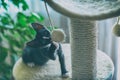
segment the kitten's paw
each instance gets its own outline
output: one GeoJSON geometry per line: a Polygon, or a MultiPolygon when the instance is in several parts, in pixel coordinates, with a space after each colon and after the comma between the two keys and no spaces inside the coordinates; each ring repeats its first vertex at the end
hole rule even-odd
{"type": "Polygon", "coordinates": [[[30,67],[34,67],[36,65],[33,63],[28,63],[26,64],[30,67]]]}
{"type": "Polygon", "coordinates": [[[62,74],[62,78],[69,78],[70,77],[70,73],[69,72],[65,72],[67,73],[62,74]]]}
{"type": "Polygon", "coordinates": [[[57,42],[53,42],[53,43],[57,50],[59,48],[59,44],[57,42]]]}
{"type": "Polygon", "coordinates": [[[56,42],[52,42],[51,46],[54,50],[59,48],[59,44],[56,42]]]}

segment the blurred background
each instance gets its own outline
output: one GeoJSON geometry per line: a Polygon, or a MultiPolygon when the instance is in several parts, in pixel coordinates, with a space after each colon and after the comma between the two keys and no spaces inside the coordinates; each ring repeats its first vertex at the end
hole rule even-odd
{"type": "MultiPolygon", "coordinates": [[[[15,63],[21,55],[25,44],[27,42],[34,38],[35,33],[30,25],[30,23],[34,22],[38,22],[42,24],[43,24],[50,29],[50,26],[48,18],[44,4],[41,0],[0,0],[0,80],[10,80],[11,78],[12,73],[12,69],[15,63]]],[[[114,63],[115,67],[115,71],[113,80],[120,80],[120,42],[120,38],[117,37],[112,34],[112,31],[113,25],[116,21],[116,18],[112,18],[112,19],[103,20],[101,21],[97,21],[98,31],[98,48],[110,56],[114,63]]],[[[51,18],[54,26],[55,26],[64,30],[67,36],[66,37],[65,43],[69,43],[69,18],[66,17],[56,12],[49,7],[48,7],[51,18]]]]}

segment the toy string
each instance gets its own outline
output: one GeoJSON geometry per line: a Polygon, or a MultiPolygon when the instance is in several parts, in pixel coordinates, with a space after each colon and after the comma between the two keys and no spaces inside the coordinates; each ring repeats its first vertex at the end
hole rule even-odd
{"type": "Polygon", "coordinates": [[[48,9],[46,1],[44,1],[45,7],[48,17],[50,26],[51,26],[52,30],[54,30],[54,26],[53,26],[52,22],[48,9]]]}

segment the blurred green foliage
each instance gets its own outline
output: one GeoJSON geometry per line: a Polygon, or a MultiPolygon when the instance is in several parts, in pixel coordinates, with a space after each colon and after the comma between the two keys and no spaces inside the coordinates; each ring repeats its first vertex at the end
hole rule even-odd
{"type": "MultiPolygon", "coordinates": [[[[17,16],[16,17],[14,20],[9,13],[0,14],[0,80],[11,80],[12,73],[12,69],[15,63],[19,57],[20,56],[21,56],[23,48],[26,42],[29,41],[34,38],[35,33],[31,27],[30,26],[31,23],[34,22],[43,22],[44,20],[43,16],[39,15],[41,14],[33,13],[34,12],[29,13],[29,16],[27,13],[27,15],[23,13],[24,11],[29,9],[29,7],[27,3],[26,4],[26,0],[9,0],[7,1],[12,2],[14,6],[17,6],[17,8],[20,8],[20,5],[22,5],[23,12],[19,12],[16,14],[12,14],[17,16]]],[[[6,4],[5,0],[1,0],[2,4],[1,4],[6,11],[7,11],[8,7],[9,9],[7,2],[6,4]]]]}

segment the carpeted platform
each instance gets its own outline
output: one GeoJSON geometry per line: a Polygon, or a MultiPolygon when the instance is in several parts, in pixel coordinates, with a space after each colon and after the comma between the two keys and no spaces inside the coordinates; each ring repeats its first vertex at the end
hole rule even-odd
{"type": "MultiPolygon", "coordinates": [[[[46,65],[42,66],[37,66],[30,68],[32,67],[29,67],[22,63],[22,59],[20,58],[15,65],[13,69],[13,75],[15,79],[16,80],[71,80],[71,58],[70,45],[68,44],[64,44],[62,45],[66,60],[66,64],[67,68],[70,73],[70,78],[66,78],[66,79],[61,78],[60,65],[59,67],[58,57],[56,61],[52,61],[50,60],[46,65]]],[[[102,52],[98,50],[97,59],[97,80],[110,80],[110,79],[112,76],[114,69],[113,63],[112,62],[110,58],[102,52]]]]}

